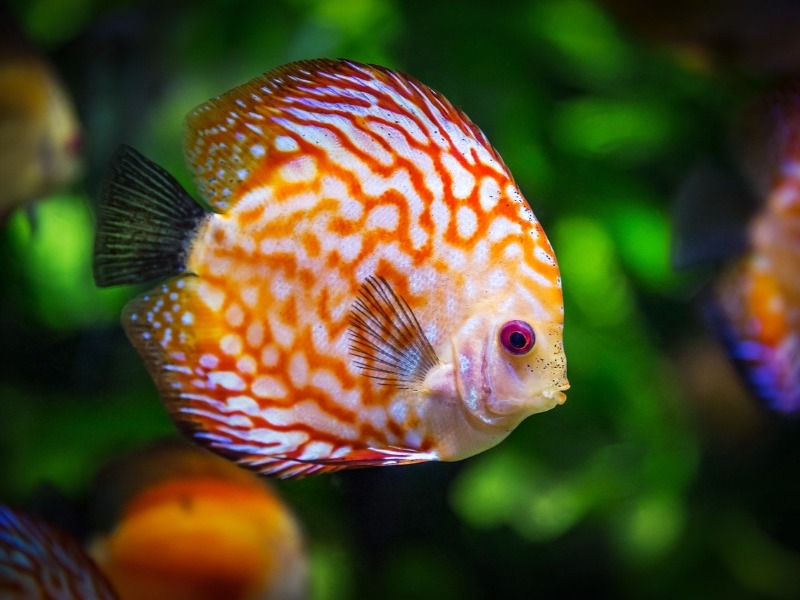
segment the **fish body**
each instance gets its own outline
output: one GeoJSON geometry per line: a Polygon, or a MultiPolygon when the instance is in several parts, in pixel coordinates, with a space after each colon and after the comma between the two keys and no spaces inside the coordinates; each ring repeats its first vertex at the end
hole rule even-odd
{"type": "Polygon", "coordinates": [[[82,164],[82,132],[71,99],[51,67],[33,51],[4,13],[0,13],[0,126],[0,178],[4,183],[0,190],[0,219],[4,219],[15,209],[54,192],[75,180],[80,172],[82,164]]]}
{"type": "Polygon", "coordinates": [[[170,440],[152,444],[108,465],[97,478],[93,503],[103,530],[95,535],[90,547],[91,554],[113,585],[121,600],[212,600],[218,598],[233,600],[299,599],[308,597],[308,571],[304,545],[299,525],[289,509],[262,479],[197,446],[170,440]]]}
{"type": "Polygon", "coordinates": [[[184,150],[200,194],[211,210],[203,210],[167,173],[129,148],[116,155],[101,195],[95,251],[95,278],[99,285],[139,282],[156,277],[174,276],[127,306],[122,319],[127,333],[144,358],[172,417],[197,441],[263,473],[291,477],[348,467],[462,459],[499,443],[523,418],[562,403],[568,386],[562,341],[563,303],[557,260],[542,228],[500,158],[477,127],[442,96],[412,78],[384,68],[347,61],[318,60],[295,63],[273,70],[198,107],[188,115],[184,150]]]}
{"type": "Polygon", "coordinates": [[[773,411],[788,414],[800,411],[800,257],[800,84],[789,82],[767,94],[747,110],[738,132],[744,165],[753,189],[761,202],[747,229],[748,250],[725,269],[713,287],[711,303],[708,312],[734,360],[758,397],[773,411]]]}
{"type": "Polygon", "coordinates": [[[76,541],[38,518],[16,511],[0,504],[0,598],[11,600],[81,600],[89,598],[100,600],[117,598],[107,581],[93,562],[76,541]]]}

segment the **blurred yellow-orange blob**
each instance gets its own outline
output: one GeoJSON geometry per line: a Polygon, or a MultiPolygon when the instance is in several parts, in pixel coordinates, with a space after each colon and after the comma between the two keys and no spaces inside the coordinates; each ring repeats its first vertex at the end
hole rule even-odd
{"type": "Polygon", "coordinates": [[[89,551],[123,600],[286,599],[307,597],[307,568],[301,531],[294,517],[265,481],[206,451],[184,443],[171,441],[158,443],[110,465],[98,476],[97,495],[98,509],[112,525],[106,532],[95,536],[89,551]]]}
{"type": "Polygon", "coordinates": [[[81,129],[72,103],[63,86],[50,67],[31,47],[5,12],[0,10],[0,182],[0,223],[16,208],[52,193],[74,181],[81,171],[82,141],[81,129]]]}

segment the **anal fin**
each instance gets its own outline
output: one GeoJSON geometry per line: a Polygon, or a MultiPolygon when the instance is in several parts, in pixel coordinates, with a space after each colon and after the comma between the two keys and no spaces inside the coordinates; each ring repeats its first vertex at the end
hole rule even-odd
{"type": "Polygon", "coordinates": [[[181,427],[186,417],[180,411],[180,405],[186,401],[181,396],[182,391],[190,388],[192,380],[196,378],[195,370],[204,351],[204,340],[219,340],[218,322],[211,310],[199,299],[198,288],[200,278],[193,275],[186,275],[169,280],[138,296],[126,305],[121,318],[126,334],[144,360],[151,375],[169,412],[181,427]]]}
{"type": "Polygon", "coordinates": [[[290,453],[279,456],[270,456],[252,455],[245,457],[237,454],[237,460],[246,466],[258,470],[261,474],[287,479],[294,479],[317,474],[328,473],[345,469],[401,465],[407,465],[438,460],[438,456],[434,453],[398,447],[389,447],[384,449],[372,448],[355,449],[345,455],[332,458],[324,458],[304,459],[301,452],[290,453]]]}

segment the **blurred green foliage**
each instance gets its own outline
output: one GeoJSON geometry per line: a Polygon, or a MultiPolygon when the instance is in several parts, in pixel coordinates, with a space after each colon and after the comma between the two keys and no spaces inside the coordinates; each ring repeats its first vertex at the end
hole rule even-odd
{"type": "Polygon", "coordinates": [[[110,324],[118,320],[119,312],[129,293],[124,289],[97,289],[93,284],[91,268],[91,244],[86,242],[93,237],[94,225],[84,196],[55,196],[37,204],[34,228],[22,210],[15,213],[6,233],[11,253],[20,258],[17,267],[24,286],[19,295],[29,303],[44,325],[53,330],[84,328],[91,325],[110,324]]]}
{"type": "Polygon", "coordinates": [[[761,81],[688,69],[669,56],[632,38],[589,0],[465,1],[300,0],[201,2],[15,0],[11,6],[69,85],[87,130],[87,177],[73,192],[40,202],[34,229],[18,214],[0,238],[2,349],[0,373],[0,499],[28,503],[42,482],[52,482],[72,498],[80,498],[98,465],[145,440],[174,432],[146,372],[115,323],[122,304],[136,289],[95,290],[91,280],[93,189],[116,144],[132,143],[190,185],[181,150],[182,118],[192,107],[272,67],[300,58],[345,57],[403,69],[444,94],[482,127],[506,161],[548,233],[561,264],[566,310],[566,348],[571,386],[565,406],[527,420],[502,445],[457,465],[437,464],[346,473],[278,485],[304,521],[312,554],[315,599],[382,598],[564,597],[578,592],[596,597],[797,597],[800,593],[800,479],[791,467],[800,456],[796,424],[778,422],[752,410],[715,345],[707,344],[689,301],[696,282],[669,269],[670,200],[685,174],[701,156],[722,152],[734,111],[761,81]],[[700,344],[700,360],[686,349],[700,344]]]}

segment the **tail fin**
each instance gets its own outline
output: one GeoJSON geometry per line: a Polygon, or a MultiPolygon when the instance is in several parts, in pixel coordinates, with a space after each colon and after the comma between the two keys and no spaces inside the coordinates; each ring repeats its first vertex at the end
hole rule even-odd
{"type": "Polygon", "coordinates": [[[186,255],[189,245],[201,223],[211,214],[196,202],[169,173],[130,147],[123,145],[114,154],[105,179],[100,188],[93,265],[95,283],[101,287],[122,284],[140,283],[184,272],[186,255]]]}

